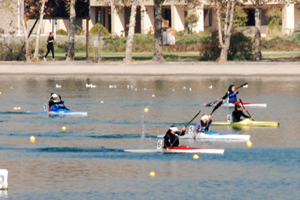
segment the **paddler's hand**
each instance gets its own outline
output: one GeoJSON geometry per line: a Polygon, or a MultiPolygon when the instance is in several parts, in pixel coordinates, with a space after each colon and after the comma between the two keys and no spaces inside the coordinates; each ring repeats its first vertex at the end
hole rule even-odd
{"type": "Polygon", "coordinates": [[[167,153],[171,150],[167,147],[166,150],[167,153]]]}
{"type": "Polygon", "coordinates": [[[186,131],[186,127],[184,127],[183,126],[182,131],[186,131]]]}

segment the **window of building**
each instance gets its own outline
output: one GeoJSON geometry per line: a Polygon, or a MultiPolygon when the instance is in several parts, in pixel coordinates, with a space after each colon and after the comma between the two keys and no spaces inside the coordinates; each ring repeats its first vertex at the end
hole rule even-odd
{"type": "Polygon", "coordinates": [[[204,9],[204,26],[212,26],[212,9],[204,9]]]}
{"type": "Polygon", "coordinates": [[[248,21],[246,22],[246,26],[255,26],[255,10],[253,9],[244,9],[244,10],[246,13],[248,17],[248,21]]]}
{"type": "Polygon", "coordinates": [[[266,15],[267,11],[268,10],[265,9],[261,10],[261,25],[268,25],[269,24],[269,20],[267,16],[266,15]]]}
{"type": "Polygon", "coordinates": [[[166,7],[165,7],[163,8],[162,9],[162,16],[163,20],[168,20],[169,22],[169,27],[172,27],[171,20],[171,9],[166,7]]]}

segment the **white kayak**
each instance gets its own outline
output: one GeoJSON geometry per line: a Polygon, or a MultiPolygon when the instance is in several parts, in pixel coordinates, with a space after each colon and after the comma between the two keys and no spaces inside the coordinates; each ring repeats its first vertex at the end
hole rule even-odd
{"type": "MultiPolygon", "coordinates": [[[[194,136],[194,126],[189,126],[187,131],[185,135],[181,136],[179,136],[179,139],[201,139],[205,140],[206,139],[211,140],[209,139],[218,140],[232,140],[245,141],[249,141],[250,139],[250,135],[237,134],[221,133],[213,131],[207,132],[202,132],[198,133],[197,137],[194,136]]],[[[159,135],[156,137],[161,138],[165,137],[163,136],[165,135],[159,135]]]]}
{"type": "Polygon", "coordinates": [[[76,116],[74,115],[79,116],[77,115],[82,116],[87,116],[87,112],[81,111],[77,111],[65,109],[60,109],[56,111],[50,111],[47,109],[47,105],[43,103],[44,109],[43,111],[28,111],[25,113],[32,114],[46,114],[54,116],[60,116],[71,115],[76,116]]]}
{"type": "Polygon", "coordinates": [[[224,149],[213,148],[197,147],[181,146],[168,148],[170,149],[168,151],[164,148],[162,146],[163,141],[161,140],[158,141],[157,149],[127,149],[123,150],[126,152],[135,153],[193,153],[212,154],[224,154],[224,149]]]}

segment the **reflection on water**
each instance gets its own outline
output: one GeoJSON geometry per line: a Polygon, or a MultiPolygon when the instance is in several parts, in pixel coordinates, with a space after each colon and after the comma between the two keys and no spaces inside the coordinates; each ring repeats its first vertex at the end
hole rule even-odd
{"type": "MultiPolygon", "coordinates": [[[[299,195],[296,177],[300,173],[298,152],[300,143],[299,122],[300,80],[293,78],[266,77],[262,78],[182,77],[173,76],[167,77],[69,77],[3,76],[0,80],[1,103],[0,112],[0,168],[9,169],[9,191],[0,191],[0,197],[16,199],[61,199],[65,198],[76,199],[98,198],[100,196],[106,199],[161,199],[165,197],[176,199],[184,198],[227,199],[253,198],[270,199],[297,199],[299,195]],[[267,108],[247,108],[251,115],[258,121],[280,121],[280,128],[259,128],[235,129],[231,127],[210,127],[215,131],[251,135],[252,147],[248,148],[244,142],[180,140],[180,144],[195,146],[225,148],[225,155],[200,155],[200,159],[194,160],[191,155],[139,154],[123,153],[124,148],[155,148],[157,140],[156,135],[164,134],[171,124],[183,126],[201,109],[201,114],[210,113],[212,108],[200,106],[218,98],[224,94],[230,84],[240,85],[249,82],[249,87],[240,89],[239,97],[245,102],[253,102],[268,103],[267,108]],[[58,117],[52,118],[43,114],[16,114],[13,107],[22,107],[18,112],[43,110],[42,104],[48,101],[51,92],[59,93],[70,110],[88,111],[88,117],[58,117]],[[86,88],[87,82],[98,86],[95,88],[86,88]],[[32,134],[37,138],[33,144],[29,139],[32,134]],[[155,177],[148,176],[151,171],[156,173],[155,177]],[[143,111],[146,106],[150,111],[143,111]],[[56,84],[62,85],[57,89],[56,84]],[[118,87],[109,87],[114,84],[118,87]],[[61,130],[64,125],[66,130],[61,130]]],[[[214,121],[226,121],[226,116],[232,112],[231,108],[221,107],[212,115],[214,121]]]]}

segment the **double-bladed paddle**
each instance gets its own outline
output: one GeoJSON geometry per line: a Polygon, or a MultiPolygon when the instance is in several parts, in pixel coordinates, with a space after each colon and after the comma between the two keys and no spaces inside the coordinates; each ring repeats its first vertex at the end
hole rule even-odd
{"type": "Polygon", "coordinates": [[[247,109],[246,110],[241,99],[239,97],[239,100],[243,108],[244,109],[245,109],[250,118],[254,121],[253,117],[251,116],[247,109]]]}
{"type": "MultiPolygon", "coordinates": [[[[219,100],[220,99],[216,100],[205,105],[206,107],[210,107],[214,105],[215,103],[219,101],[219,100]]],[[[238,89],[240,88],[243,87],[248,84],[247,82],[235,88],[238,89]]],[[[222,98],[222,97],[221,96],[221,98],[222,98]]]]}

